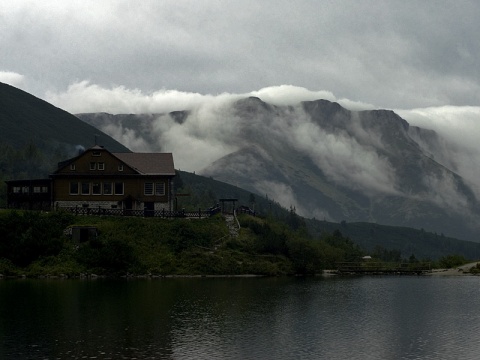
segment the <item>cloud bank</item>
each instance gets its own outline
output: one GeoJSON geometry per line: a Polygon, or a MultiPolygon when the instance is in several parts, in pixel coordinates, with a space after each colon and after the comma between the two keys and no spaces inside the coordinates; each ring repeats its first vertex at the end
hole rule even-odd
{"type": "MultiPolygon", "coordinates": [[[[72,84],[64,93],[49,92],[46,97],[48,101],[73,113],[95,112],[122,113],[145,113],[166,114],[172,111],[188,110],[190,114],[185,124],[178,124],[171,117],[159,115],[149,132],[158,139],[157,145],[153,145],[133,130],[111,126],[101,129],[134,151],[175,151],[177,165],[184,170],[198,171],[217,159],[240,148],[237,138],[241,129],[249,128],[252,134],[267,133],[265,129],[256,127],[267,126],[269,131],[277,131],[287,139],[294,139],[295,143],[302,144],[304,152],[312,148],[319,166],[327,168],[341,180],[340,164],[348,164],[344,172],[355,177],[359,184],[384,184],[384,190],[395,191],[395,182],[390,168],[377,154],[339,135],[335,137],[322,133],[305,120],[304,115],[297,111],[283,120],[279,117],[276,124],[244,124],[232,115],[230,107],[233,102],[251,96],[259,97],[262,101],[274,105],[295,107],[302,101],[322,99],[337,102],[349,110],[373,109],[373,105],[337,98],[332,92],[323,90],[312,91],[302,87],[286,85],[268,87],[242,94],[225,93],[216,95],[185,92],[174,90],[161,90],[146,94],[138,89],[128,89],[124,86],[105,88],[87,81],[72,84]],[[191,147],[197,150],[192,157],[191,147]],[[331,154],[330,159],[324,154],[331,154]]],[[[412,125],[433,130],[443,139],[444,146],[435,159],[462,176],[476,189],[480,173],[480,149],[477,144],[480,133],[480,107],[443,106],[417,109],[400,109],[394,110],[412,125]],[[441,154],[446,154],[442,160],[441,154]]],[[[382,143],[370,133],[366,133],[352,118],[351,129],[359,140],[363,140],[380,147],[382,143]]]]}
{"type": "Polygon", "coordinates": [[[123,86],[105,88],[85,80],[70,85],[65,92],[56,92],[50,91],[46,93],[45,100],[72,113],[105,112],[113,114],[134,113],[163,113],[181,110],[190,110],[207,103],[215,103],[227,101],[232,101],[251,96],[257,97],[270,104],[284,106],[295,105],[302,101],[311,101],[321,99],[337,102],[350,110],[364,110],[376,108],[373,105],[347,99],[337,99],[332,92],[322,90],[318,91],[312,91],[305,88],[291,85],[284,85],[267,87],[259,90],[241,94],[225,93],[213,95],[162,89],[151,93],[145,93],[138,89],[128,89],[123,86]]]}
{"type": "Polygon", "coordinates": [[[442,106],[440,107],[434,107],[406,110],[396,110],[396,112],[411,124],[420,127],[433,130],[441,136],[440,143],[443,147],[435,151],[437,155],[434,159],[460,175],[466,180],[475,192],[478,198],[480,198],[480,148],[478,145],[478,139],[480,139],[480,107],[466,106],[442,106]]]}

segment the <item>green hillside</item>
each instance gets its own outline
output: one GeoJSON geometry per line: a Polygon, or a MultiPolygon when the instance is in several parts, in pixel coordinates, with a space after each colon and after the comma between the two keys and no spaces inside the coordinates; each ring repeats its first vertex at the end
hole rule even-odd
{"type": "MultiPolygon", "coordinates": [[[[480,258],[480,243],[460,240],[431,232],[426,229],[416,229],[404,227],[389,226],[370,223],[337,223],[312,219],[303,219],[306,223],[309,232],[313,238],[319,239],[326,234],[331,234],[337,231],[357,244],[366,252],[370,253],[386,250],[390,251],[394,250],[399,251],[402,258],[407,260],[412,254],[418,259],[430,259],[435,260],[448,255],[457,254],[473,260],[480,258]]],[[[292,225],[292,219],[291,215],[294,209],[286,209],[282,207],[273,199],[246,191],[240,188],[209,178],[178,170],[176,180],[177,192],[191,195],[178,198],[179,208],[195,209],[210,207],[217,199],[225,197],[233,197],[238,199],[238,205],[244,205],[253,208],[252,198],[255,202],[255,209],[258,215],[264,217],[271,217],[281,222],[292,225]]]]}
{"type": "Polygon", "coordinates": [[[331,267],[338,261],[349,261],[359,258],[362,254],[358,247],[347,239],[337,236],[328,236],[318,241],[312,241],[306,232],[301,228],[294,230],[281,222],[244,215],[239,218],[241,226],[233,236],[222,215],[201,219],[179,219],[135,218],[74,216],[60,211],[48,213],[5,211],[0,211],[0,229],[4,235],[0,244],[0,274],[4,276],[62,276],[75,277],[95,274],[109,276],[148,274],[152,276],[179,275],[277,275],[314,274],[331,267]],[[98,236],[78,242],[64,230],[74,225],[95,226],[98,236]]]}
{"type": "Polygon", "coordinates": [[[0,143],[11,145],[18,149],[26,146],[32,142],[36,144],[49,145],[54,148],[63,145],[73,151],[76,145],[80,145],[86,148],[95,145],[95,135],[97,135],[97,143],[106,147],[113,152],[120,152],[129,151],[127,148],[92,126],[85,123],[73,115],[46,102],[30,94],[4,83],[0,83],[0,126],[2,130],[0,134],[0,143]]]}
{"type": "Polygon", "coordinates": [[[56,169],[57,163],[77,155],[80,148],[89,148],[96,143],[106,146],[110,151],[129,152],[127,148],[92,126],[85,123],[67,112],[12,86],[0,83],[0,206],[5,206],[5,180],[20,179],[42,178],[46,177],[56,169]]]}
{"type": "Polygon", "coordinates": [[[416,229],[404,227],[388,226],[371,223],[351,223],[343,222],[339,224],[325,221],[311,220],[307,220],[307,224],[310,232],[316,236],[320,236],[324,233],[331,233],[337,230],[341,232],[342,235],[350,238],[363,249],[370,254],[385,250],[398,250],[403,258],[409,258],[412,254],[418,259],[431,259],[435,260],[445,256],[455,254],[463,256],[468,259],[476,260],[480,258],[480,243],[460,240],[421,229],[416,229]]]}

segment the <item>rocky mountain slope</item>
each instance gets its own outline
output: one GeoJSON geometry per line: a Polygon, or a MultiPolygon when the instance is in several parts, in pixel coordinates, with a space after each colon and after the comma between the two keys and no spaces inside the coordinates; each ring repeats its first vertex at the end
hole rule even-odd
{"type": "Polygon", "coordinates": [[[182,157],[189,156],[190,166],[200,166],[199,173],[274,199],[286,207],[294,206],[298,213],[306,217],[336,221],[367,221],[381,224],[413,227],[478,242],[480,209],[474,188],[455,172],[455,164],[449,157],[443,140],[432,131],[411,126],[394,112],[385,110],[365,111],[349,111],[338,104],[323,100],[304,102],[294,106],[274,106],[255,98],[246,98],[218,106],[212,110],[181,111],[169,114],[133,115],[86,114],[77,115],[83,120],[101,129],[118,140],[125,139],[144,148],[160,150],[166,147],[176,154],[176,164],[182,163],[182,157]],[[191,149],[187,156],[184,150],[186,143],[191,149]]]}

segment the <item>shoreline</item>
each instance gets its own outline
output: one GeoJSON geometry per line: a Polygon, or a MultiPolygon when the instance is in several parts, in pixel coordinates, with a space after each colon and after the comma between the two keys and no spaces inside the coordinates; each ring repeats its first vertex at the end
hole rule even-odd
{"type": "Polygon", "coordinates": [[[476,267],[479,262],[471,262],[473,263],[468,263],[458,267],[447,269],[434,269],[429,273],[425,275],[429,276],[475,276],[469,271],[473,268],[476,267]]]}
{"type": "MultiPolygon", "coordinates": [[[[350,274],[339,274],[337,270],[327,269],[322,272],[323,273],[304,275],[296,274],[272,276],[271,275],[249,274],[240,274],[230,275],[226,274],[222,275],[204,274],[200,275],[176,274],[161,275],[157,274],[142,274],[138,275],[130,274],[116,276],[112,275],[82,274],[71,276],[65,274],[57,275],[40,275],[36,276],[18,275],[8,275],[0,274],[0,280],[15,279],[29,279],[50,280],[54,279],[58,280],[79,279],[85,280],[106,279],[164,279],[187,278],[248,278],[271,277],[297,277],[301,276],[308,277],[324,277],[347,276],[350,274]]],[[[476,267],[479,262],[472,262],[458,267],[452,268],[432,269],[431,271],[420,274],[426,276],[473,276],[477,275],[470,272],[472,268],[476,267]]],[[[374,274],[361,274],[362,276],[367,275],[376,275],[374,274]]],[[[382,274],[385,275],[393,275],[391,274],[382,274]]]]}

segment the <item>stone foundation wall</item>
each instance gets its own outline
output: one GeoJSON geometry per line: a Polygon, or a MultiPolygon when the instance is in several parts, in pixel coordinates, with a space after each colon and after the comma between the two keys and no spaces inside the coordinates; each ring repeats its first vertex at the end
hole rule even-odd
{"type": "Polygon", "coordinates": [[[107,209],[116,208],[121,208],[121,204],[120,206],[117,201],[91,201],[87,202],[83,201],[59,201],[55,202],[55,208],[70,207],[77,207],[81,208],[84,204],[88,204],[90,209],[91,208],[109,208],[107,209]]]}
{"type": "Polygon", "coordinates": [[[169,208],[169,204],[167,203],[163,203],[157,202],[159,203],[155,203],[155,210],[170,210],[169,208]]]}
{"type": "MultiPolygon", "coordinates": [[[[89,202],[81,201],[58,201],[54,204],[56,208],[73,207],[77,207],[81,208],[84,204],[88,204],[88,208],[103,208],[107,209],[116,208],[122,209],[122,204],[116,201],[87,201],[89,202]]],[[[169,202],[162,203],[158,202],[154,204],[154,210],[169,210],[169,202]]],[[[144,202],[137,202],[133,204],[133,210],[144,210],[144,202]]]]}

